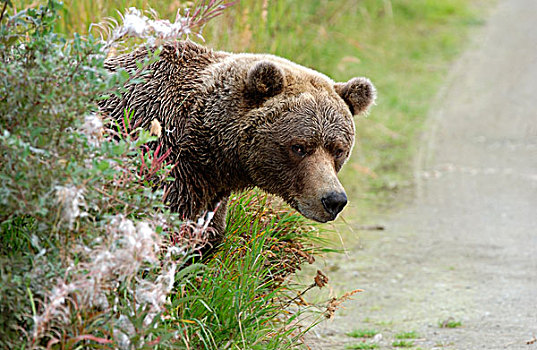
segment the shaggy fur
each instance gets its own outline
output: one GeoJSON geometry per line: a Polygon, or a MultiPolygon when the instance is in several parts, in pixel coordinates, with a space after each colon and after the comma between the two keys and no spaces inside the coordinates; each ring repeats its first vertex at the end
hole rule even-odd
{"type": "MultiPolygon", "coordinates": [[[[178,212],[186,219],[194,220],[208,211],[213,211],[220,204],[213,220],[213,226],[218,234],[217,241],[221,238],[225,228],[226,203],[231,192],[257,186],[268,192],[279,196],[308,218],[322,222],[333,220],[346,203],[345,193],[336,175],[349,155],[354,141],[354,126],[352,114],[364,113],[375,100],[375,88],[366,78],[355,78],[346,83],[335,83],[324,75],[275,56],[251,54],[236,54],[214,51],[190,42],[179,42],[164,46],[158,61],[150,65],[143,82],[128,84],[121,98],[112,97],[99,103],[102,112],[116,119],[120,119],[126,109],[134,113],[134,122],[140,122],[142,127],[149,128],[154,118],[163,126],[161,141],[165,148],[171,149],[171,161],[177,164],[172,173],[175,180],[166,200],[172,210],[178,212]]],[[[142,61],[147,55],[146,49],[139,49],[134,52],[109,59],[106,63],[108,69],[115,70],[122,67],[131,73],[137,71],[136,61],[142,61]]]]}

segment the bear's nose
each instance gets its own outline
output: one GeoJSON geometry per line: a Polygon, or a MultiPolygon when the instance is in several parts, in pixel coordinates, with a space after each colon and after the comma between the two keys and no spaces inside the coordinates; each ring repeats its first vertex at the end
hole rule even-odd
{"type": "Polygon", "coordinates": [[[334,217],[342,210],[347,203],[347,195],[343,192],[331,192],[324,196],[321,201],[326,211],[334,217]]]}

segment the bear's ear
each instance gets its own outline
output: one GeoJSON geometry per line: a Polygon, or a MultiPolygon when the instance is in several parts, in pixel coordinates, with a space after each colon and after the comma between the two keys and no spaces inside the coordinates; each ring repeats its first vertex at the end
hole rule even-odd
{"type": "Polygon", "coordinates": [[[283,70],[273,63],[269,61],[259,61],[248,71],[246,86],[248,93],[256,97],[272,97],[282,92],[285,85],[285,76],[283,70]]]}
{"type": "Polygon", "coordinates": [[[336,83],[334,86],[335,90],[346,103],[349,107],[350,111],[354,116],[367,111],[370,106],[375,102],[376,96],[376,89],[368,78],[358,77],[360,78],[353,78],[346,83],[336,83]]]}

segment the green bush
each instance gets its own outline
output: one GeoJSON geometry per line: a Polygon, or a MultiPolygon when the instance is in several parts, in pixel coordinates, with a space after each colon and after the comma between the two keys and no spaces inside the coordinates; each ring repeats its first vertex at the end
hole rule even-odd
{"type": "Polygon", "coordinates": [[[125,312],[156,313],[161,304],[140,308],[133,292],[151,282],[158,288],[162,279],[177,263],[171,259],[160,265],[157,248],[160,241],[159,233],[175,226],[176,219],[165,210],[160,202],[161,191],[151,189],[155,183],[164,180],[169,167],[162,160],[154,162],[155,152],[145,152],[142,146],[155,139],[146,132],[128,126],[128,122],[115,132],[105,128],[95,109],[95,99],[129,78],[123,73],[111,74],[103,68],[104,58],[101,43],[91,36],[83,37],[76,35],[70,41],[54,33],[54,23],[60,4],[51,0],[47,5],[10,14],[4,2],[0,32],[0,55],[3,69],[0,73],[0,149],[2,168],[0,174],[0,208],[2,296],[0,326],[6,333],[1,340],[10,348],[21,337],[35,346],[58,343],[74,345],[89,335],[106,338],[111,319],[117,318],[114,313],[101,310],[109,307],[109,299],[120,290],[124,290],[124,302],[131,301],[125,312]],[[148,269],[155,272],[146,278],[139,275],[148,269]],[[142,164],[153,164],[150,169],[142,164]]]}

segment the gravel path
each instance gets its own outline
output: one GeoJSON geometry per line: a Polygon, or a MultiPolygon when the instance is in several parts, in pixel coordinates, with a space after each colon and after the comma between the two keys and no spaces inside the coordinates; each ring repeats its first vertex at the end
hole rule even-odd
{"type": "Polygon", "coordinates": [[[416,167],[417,197],[411,206],[386,220],[386,232],[360,232],[361,241],[349,246],[350,256],[332,264],[342,266],[338,272],[330,273],[332,281],[349,281],[336,286],[337,290],[366,289],[346,305],[336,320],[318,329],[318,349],[342,349],[362,341],[345,336],[345,332],[358,329],[376,329],[381,335],[376,340],[380,349],[392,349],[397,332],[416,331],[420,336],[413,341],[416,347],[427,349],[537,349],[537,343],[526,344],[537,335],[537,0],[501,0],[484,29],[478,33],[473,45],[456,64],[432,114],[416,167]],[[462,326],[455,328],[440,328],[439,323],[447,320],[461,321],[462,326]]]}

